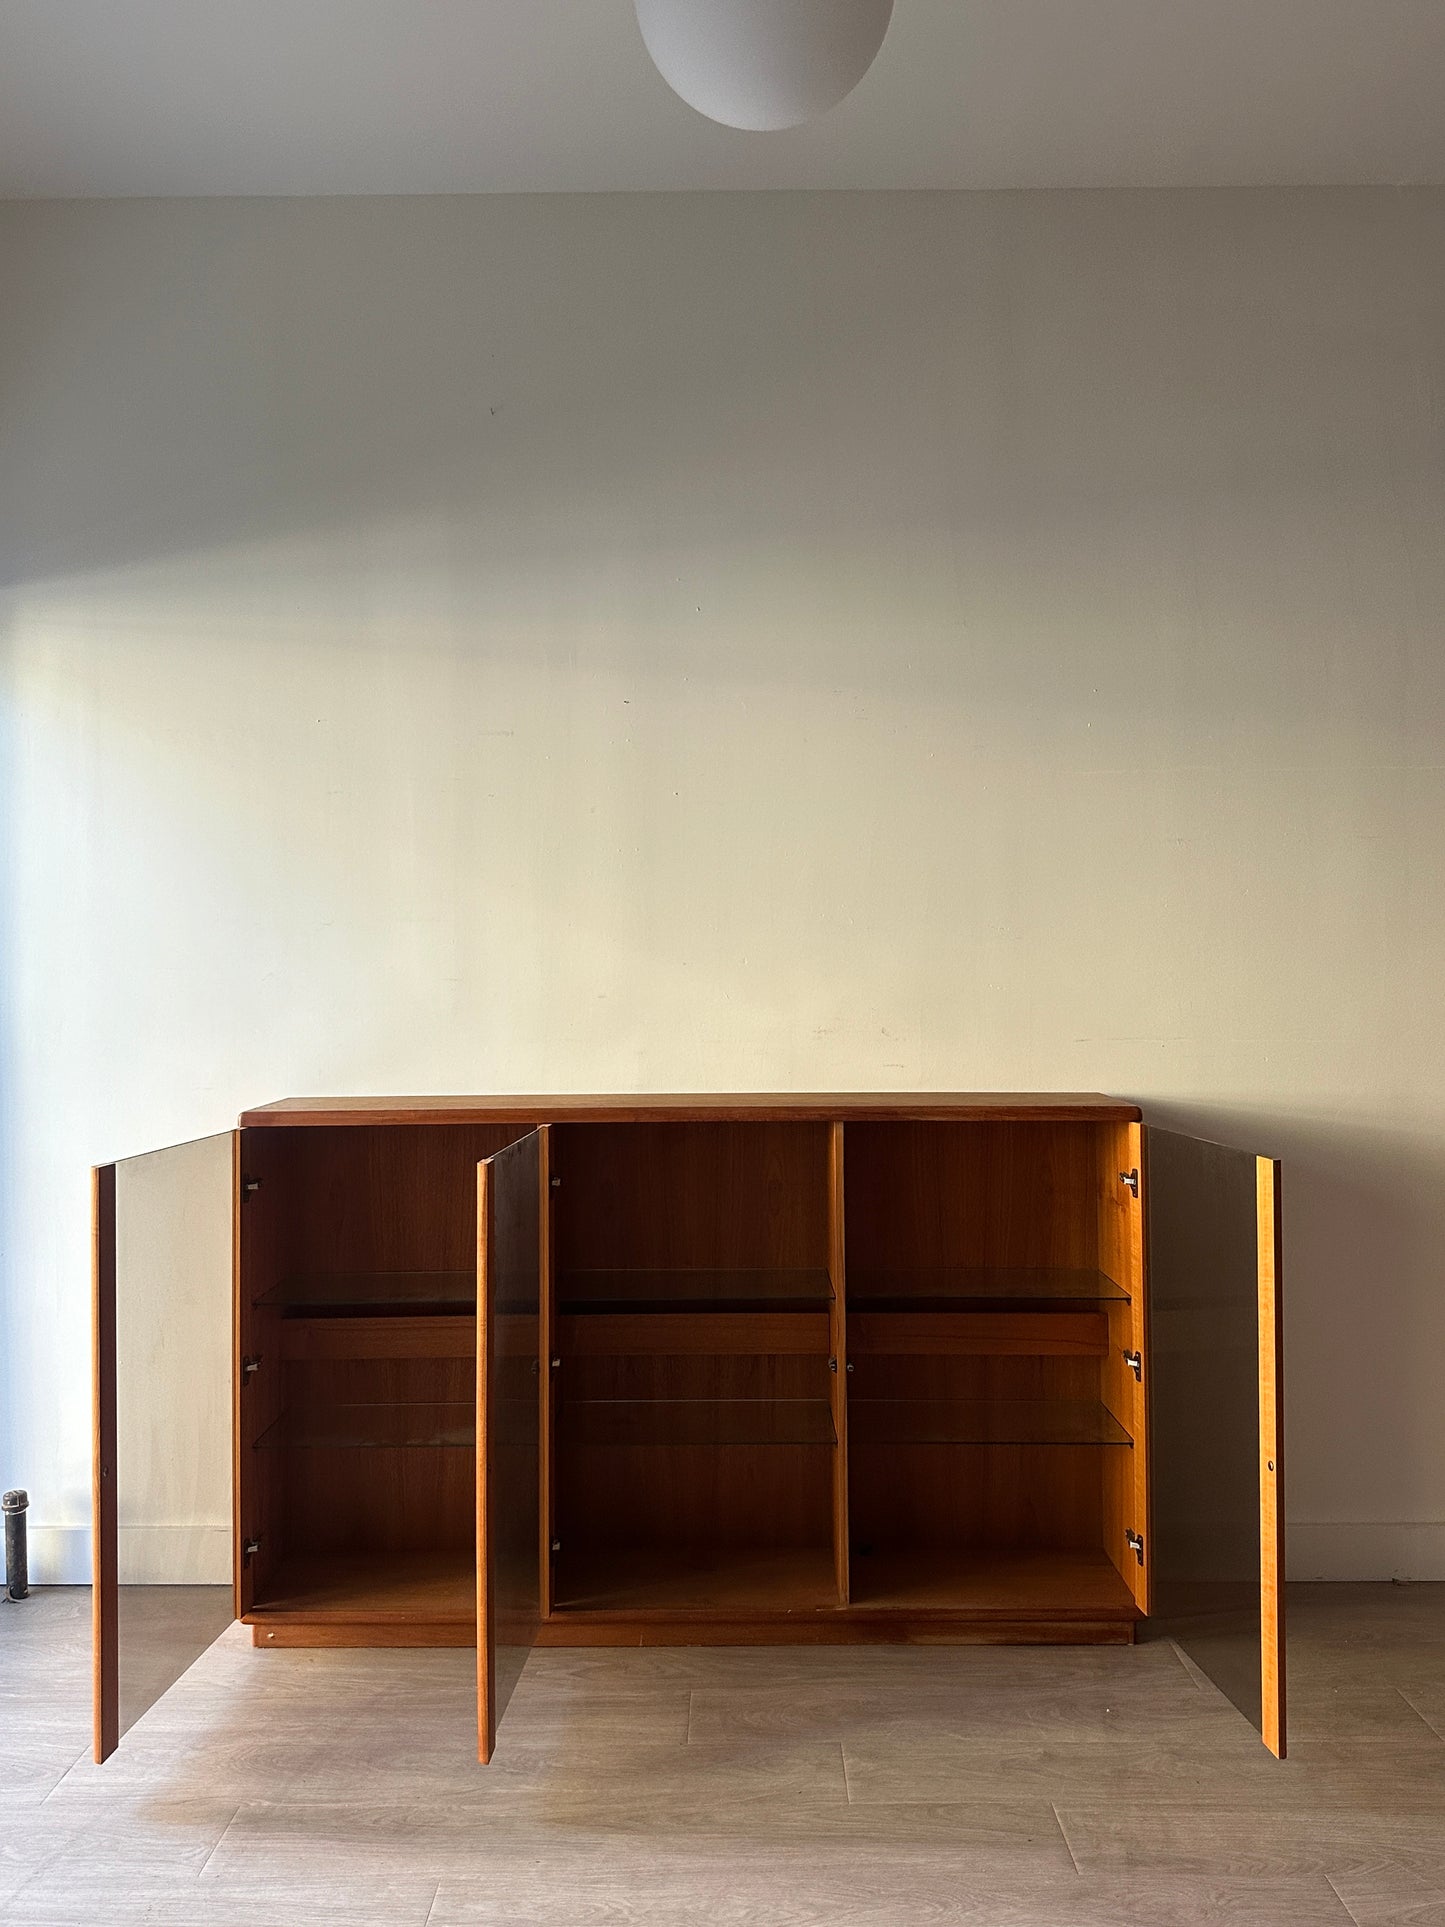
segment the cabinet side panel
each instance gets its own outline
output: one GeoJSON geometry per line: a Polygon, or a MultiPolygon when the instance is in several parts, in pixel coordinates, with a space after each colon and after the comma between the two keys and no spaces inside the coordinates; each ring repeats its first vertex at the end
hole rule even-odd
{"type": "Polygon", "coordinates": [[[538,1325],[538,1417],[539,1437],[538,1460],[538,1573],[540,1618],[545,1621],[552,1611],[552,1546],[555,1538],[554,1519],[554,1427],[552,1362],[557,1353],[555,1286],[553,1272],[553,1222],[551,1154],[551,1130],[544,1127],[539,1133],[540,1147],[538,1165],[540,1247],[538,1325]]]}
{"type": "Polygon", "coordinates": [[[1100,1370],[1100,1399],[1134,1440],[1133,1451],[1108,1455],[1103,1468],[1105,1549],[1143,1613],[1150,1610],[1151,1538],[1149,1523],[1147,1279],[1145,1274],[1143,1224],[1144,1198],[1142,1130],[1137,1124],[1099,1126],[1098,1221],[1098,1268],[1130,1293],[1129,1302],[1108,1305],[1108,1351],[1100,1370]],[[1143,1561],[1127,1536],[1131,1531],[1143,1542],[1143,1561]],[[1138,1195],[1127,1180],[1134,1173],[1138,1195]],[[1129,1361],[1138,1359],[1138,1374],[1129,1361]]]}
{"type": "Polygon", "coordinates": [[[844,1171],[845,1133],[842,1122],[834,1122],[829,1128],[829,1265],[833,1295],[830,1311],[830,1353],[832,1364],[830,1395],[836,1440],[833,1452],[833,1551],[838,1604],[849,1604],[849,1483],[848,1476],[846,1278],[844,1171]]]}
{"type": "Polygon", "coordinates": [[[477,1169],[476,1261],[478,1281],[475,1377],[476,1418],[475,1517],[477,1693],[478,1757],[481,1764],[489,1764],[494,1747],[496,1722],[490,1500],[488,1469],[491,1356],[490,1250],[494,1204],[492,1173],[485,1161],[477,1169]]]}

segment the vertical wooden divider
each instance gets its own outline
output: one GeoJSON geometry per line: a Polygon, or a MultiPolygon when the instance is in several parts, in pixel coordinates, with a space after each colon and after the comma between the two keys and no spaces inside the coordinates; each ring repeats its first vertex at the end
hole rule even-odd
{"type": "Polygon", "coordinates": [[[489,1379],[491,1367],[490,1249],[493,1201],[491,1169],[485,1160],[478,1165],[477,1184],[476,1442],[475,1533],[476,1582],[478,1762],[489,1764],[495,1741],[495,1689],[494,1608],[490,1551],[489,1430],[489,1379]]]}
{"type": "Polygon", "coordinates": [[[844,1172],[844,1124],[836,1120],[829,1125],[829,1269],[833,1294],[830,1306],[830,1355],[835,1365],[831,1383],[832,1414],[836,1437],[833,1465],[833,1538],[836,1588],[839,1606],[847,1606],[850,1599],[849,1503],[847,1400],[846,1275],[844,1172]]]}
{"type": "Polygon", "coordinates": [[[539,1184],[540,1266],[539,1321],[538,1333],[539,1381],[538,1511],[539,1515],[539,1615],[544,1623],[552,1612],[552,1543],[554,1538],[553,1359],[556,1353],[555,1291],[553,1273],[553,1202],[550,1127],[540,1126],[539,1184]]]}
{"type": "Polygon", "coordinates": [[[1256,1160],[1257,1190],[1257,1257],[1259,1316],[1259,1366],[1262,1732],[1266,1747],[1280,1759],[1286,1755],[1286,1707],[1284,1650],[1284,1577],[1280,1543],[1280,1487],[1283,1449],[1282,1306],[1280,1295],[1281,1229],[1279,1218],[1280,1165],[1262,1156],[1256,1160]]]}
{"type": "Polygon", "coordinates": [[[116,1172],[114,1164],[92,1170],[93,1448],[92,1601],[93,1643],[93,1750],[96,1763],[105,1762],[119,1741],[116,1359],[116,1172]]]}

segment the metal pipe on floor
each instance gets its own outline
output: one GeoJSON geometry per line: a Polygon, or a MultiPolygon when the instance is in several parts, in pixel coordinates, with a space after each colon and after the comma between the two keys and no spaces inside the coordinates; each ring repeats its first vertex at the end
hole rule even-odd
{"type": "Polygon", "coordinates": [[[23,1489],[14,1489],[0,1494],[0,1507],[4,1516],[4,1525],[7,1597],[14,1601],[23,1600],[28,1594],[28,1565],[26,1516],[29,1494],[23,1489]]]}

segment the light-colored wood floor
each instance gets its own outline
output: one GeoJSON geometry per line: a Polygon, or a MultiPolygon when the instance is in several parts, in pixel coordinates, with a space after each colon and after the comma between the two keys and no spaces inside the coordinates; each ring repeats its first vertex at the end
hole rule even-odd
{"type": "Polygon", "coordinates": [[[1268,1927],[1415,1927],[1445,1922],[1445,1587],[1307,1587],[1292,1594],[1292,1758],[1273,1763],[1240,1718],[1162,1642],[1130,1649],[848,1648],[574,1650],[537,1653],[527,1664],[490,1769],[474,1766],[470,1652],[255,1651],[234,1627],[133,1731],[106,1768],[89,1763],[89,1594],[65,1589],[0,1607],[0,1918],[39,1927],[459,1927],[618,1927],[1166,1927],[1194,1921],[1268,1927]]]}

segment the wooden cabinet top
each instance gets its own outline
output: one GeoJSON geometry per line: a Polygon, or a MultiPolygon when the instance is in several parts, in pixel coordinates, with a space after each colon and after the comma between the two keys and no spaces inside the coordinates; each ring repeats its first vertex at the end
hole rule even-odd
{"type": "Polygon", "coordinates": [[[290,1098],[243,1111],[240,1127],[490,1123],[775,1121],[784,1122],[919,1120],[1019,1122],[1134,1122],[1142,1116],[1137,1104],[1096,1093],[861,1093],[639,1094],[290,1098]]]}

